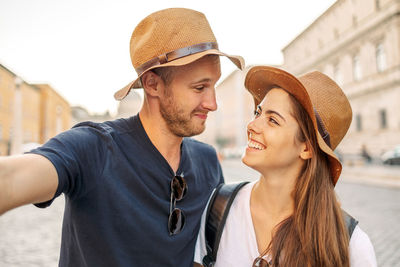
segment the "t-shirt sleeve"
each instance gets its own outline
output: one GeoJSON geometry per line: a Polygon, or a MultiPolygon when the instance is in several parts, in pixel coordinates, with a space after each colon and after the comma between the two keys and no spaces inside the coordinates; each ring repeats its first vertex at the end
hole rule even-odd
{"type": "Polygon", "coordinates": [[[358,226],[356,226],[350,240],[349,248],[350,258],[350,267],[376,267],[377,265],[374,249],[370,240],[367,234],[358,226]]]}
{"type": "Polygon", "coordinates": [[[46,202],[34,204],[42,208],[49,206],[53,201],[57,197],[63,192],[71,198],[78,197],[83,194],[93,186],[93,178],[99,177],[104,167],[104,157],[106,144],[105,134],[98,129],[91,127],[84,126],[71,129],[62,133],[51,139],[42,146],[28,153],[40,154],[50,160],[55,167],[58,175],[58,187],[53,199],[46,202]]]}

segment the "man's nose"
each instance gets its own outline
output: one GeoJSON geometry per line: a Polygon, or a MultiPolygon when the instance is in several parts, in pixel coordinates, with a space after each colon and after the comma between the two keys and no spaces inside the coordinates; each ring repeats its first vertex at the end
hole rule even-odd
{"type": "Polygon", "coordinates": [[[202,105],[204,106],[202,107],[210,111],[214,111],[217,109],[216,96],[215,88],[211,88],[213,89],[207,90],[209,91],[205,94],[202,105]]]}

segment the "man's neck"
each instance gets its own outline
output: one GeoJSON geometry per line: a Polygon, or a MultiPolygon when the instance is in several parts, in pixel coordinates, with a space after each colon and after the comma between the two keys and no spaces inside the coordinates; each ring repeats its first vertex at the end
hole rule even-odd
{"type": "Polygon", "coordinates": [[[139,111],[139,116],[144,129],[150,140],[157,149],[166,160],[169,164],[173,171],[176,172],[179,166],[181,153],[180,149],[183,138],[177,136],[170,131],[161,116],[153,115],[149,115],[149,113],[143,110],[139,111]]]}

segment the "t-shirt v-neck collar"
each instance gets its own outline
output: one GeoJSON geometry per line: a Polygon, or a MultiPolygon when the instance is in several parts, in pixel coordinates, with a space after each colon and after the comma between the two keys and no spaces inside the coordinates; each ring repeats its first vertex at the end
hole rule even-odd
{"type": "Polygon", "coordinates": [[[251,229],[250,232],[252,242],[254,245],[252,251],[254,257],[255,255],[255,258],[259,257],[261,254],[258,245],[255,231],[253,219],[251,213],[251,209],[250,203],[251,199],[251,195],[253,188],[255,185],[257,181],[250,183],[246,197],[246,209],[247,215],[244,217],[248,218],[248,221],[246,222],[249,226],[248,229],[251,229]]]}
{"type": "Polygon", "coordinates": [[[172,168],[169,164],[168,162],[151,141],[144,128],[138,113],[135,117],[134,115],[133,123],[137,125],[136,126],[135,128],[139,129],[139,134],[145,145],[144,146],[151,151],[154,155],[158,162],[163,165],[169,170],[171,174],[175,175],[179,175],[183,174],[183,167],[185,163],[187,156],[187,151],[185,143],[185,137],[182,141],[180,148],[180,161],[178,167],[177,172],[175,173],[172,168]]]}

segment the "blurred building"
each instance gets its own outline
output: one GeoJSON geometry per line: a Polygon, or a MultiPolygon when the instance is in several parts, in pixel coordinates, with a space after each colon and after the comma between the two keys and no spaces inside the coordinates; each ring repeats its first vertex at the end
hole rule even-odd
{"type": "MultiPolygon", "coordinates": [[[[351,103],[353,110],[353,121],[346,137],[338,148],[338,152],[345,154],[360,154],[363,147],[374,157],[400,143],[400,68],[400,0],[338,0],[282,50],[284,58],[284,64],[280,67],[296,75],[300,75],[309,71],[316,70],[323,72],[332,78],[343,88],[351,103]]],[[[209,114],[206,131],[198,139],[220,147],[242,147],[245,143],[245,125],[252,118],[253,103],[251,98],[244,88],[244,79],[246,71],[235,71],[223,81],[217,88],[218,111],[209,114]]]]}
{"type": "Polygon", "coordinates": [[[135,89],[130,91],[128,95],[122,100],[120,101],[118,106],[117,117],[120,118],[127,118],[137,114],[139,111],[142,105],[143,100],[140,91],[142,90],[140,89],[135,89]]]}
{"type": "Polygon", "coordinates": [[[9,155],[14,148],[14,153],[21,153],[23,149],[23,144],[38,143],[43,143],[56,134],[69,128],[71,119],[69,104],[48,85],[42,84],[38,85],[30,84],[22,80],[14,73],[4,66],[0,64],[0,155],[9,155]]]}
{"type": "Polygon", "coordinates": [[[343,89],[350,101],[353,109],[353,120],[348,133],[338,149],[341,153],[350,154],[359,153],[364,144],[371,155],[376,156],[400,143],[400,0],[338,0],[308,27],[283,49],[284,63],[283,68],[297,75],[313,70],[319,70],[334,79],[343,89]]]}
{"type": "Polygon", "coordinates": [[[92,114],[87,110],[83,107],[79,106],[72,106],[71,109],[72,118],[72,122],[71,126],[73,126],[81,122],[88,121],[97,122],[97,123],[106,121],[114,119],[114,117],[107,111],[103,113],[99,114],[92,114]]]}
{"type": "Polygon", "coordinates": [[[244,81],[245,75],[249,67],[242,71],[238,70],[234,71],[219,84],[216,89],[217,94],[216,95],[218,107],[217,111],[209,113],[206,125],[206,130],[196,138],[202,141],[216,146],[218,149],[228,151],[233,154],[241,154],[240,150],[247,144],[247,136],[246,127],[248,122],[252,119],[254,110],[254,103],[250,94],[244,88],[244,81]]]}
{"type": "Polygon", "coordinates": [[[39,89],[40,93],[40,136],[39,143],[43,144],[52,137],[70,128],[71,124],[71,109],[69,103],[61,96],[51,87],[47,84],[34,84],[39,89]]]}
{"type": "Polygon", "coordinates": [[[139,111],[141,107],[142,103],[142,99],[141,95],[137,91],[139,90],[131,90],[131,92],[121,101],[118,104],[117,114],[113,115],[108,111],[101,113],[93,114],[91,113],[83,107],[79,106],[75,106],[71,108],[72,110],[72,125],[76,125],[78,123],[86,121],[99,122],[97,123],[116,119],[117,118],[127,118],[131,116],[136,115],[139,111]]]}

